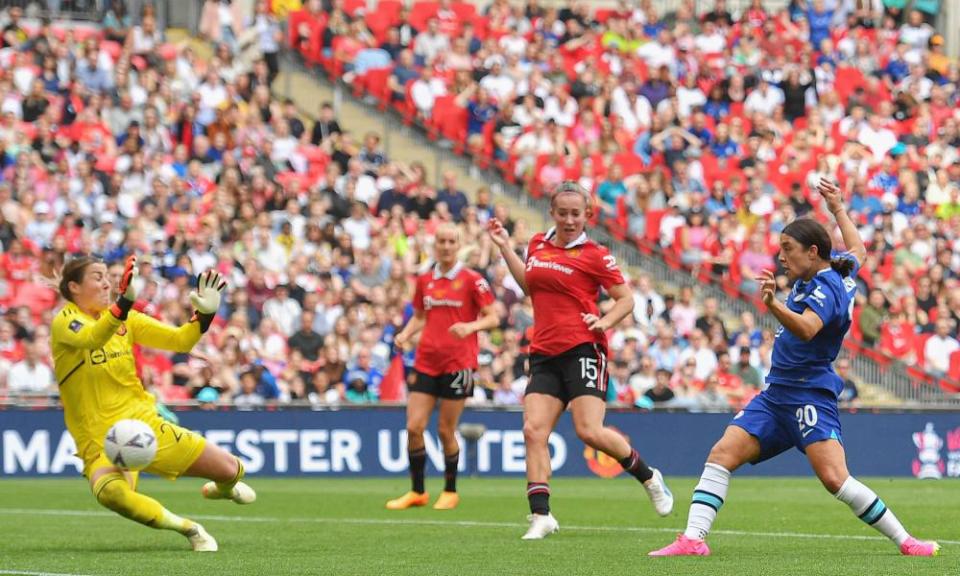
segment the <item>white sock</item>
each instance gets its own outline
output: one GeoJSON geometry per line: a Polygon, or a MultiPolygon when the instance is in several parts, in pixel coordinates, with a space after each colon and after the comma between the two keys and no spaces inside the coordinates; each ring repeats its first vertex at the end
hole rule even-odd
{"type": "Polygon", "coordinates": [[[728,488],[731,472],[722,466],[706,462],[701,478],[695,489],[689,511],[687,528],[684,533],[687,538],[703,540],[709,532],[712,525],[727,495],[728,488]]]}
{"type": "Polygon", "coordinates": [[[838,500],[847,504],[860,519],[892,540],[899,546],[910,536],[892,511],[888,509],[882,500],[869,488],[850,475],[835,495],[838,500]]]}

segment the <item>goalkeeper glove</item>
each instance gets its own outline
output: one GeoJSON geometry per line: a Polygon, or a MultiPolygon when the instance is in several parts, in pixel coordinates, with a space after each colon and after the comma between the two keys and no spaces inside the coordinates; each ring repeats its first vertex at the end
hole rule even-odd
{"type": "Polygon", "coordinates": [[[190,299],[195,309],[194,317],[200,324],[201,332],[206,332],[213,320],[221,302],[221,293],[226,286],[226,282],[219,273],[213,270],[208,270],[198,277],[198,289],[190,293],[190,299]]]}
{"type": "Polygon", "coordinates": [[[125,266],[118,287],[119,296],[116,302],[110,309],[113,316],[122,321],[126,320],[129,312],[136,300],[137,294],[136,283],[139,273],[136,256],[131,254],[125,261],[125,266]]]}

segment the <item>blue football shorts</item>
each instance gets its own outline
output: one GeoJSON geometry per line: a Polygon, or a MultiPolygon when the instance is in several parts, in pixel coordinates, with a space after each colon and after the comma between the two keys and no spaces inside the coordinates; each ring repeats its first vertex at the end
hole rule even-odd
{"type": "Polygon", "coordinates": [[[804,453],[807,446],[816,442],[833,439],[843,443],[836,396],[827,389],[773,385],[756,397],[733,418],[731,424],[739,427],[758,439],[762,452],[756,463],[772,458],[793,447],[804,453]]]}

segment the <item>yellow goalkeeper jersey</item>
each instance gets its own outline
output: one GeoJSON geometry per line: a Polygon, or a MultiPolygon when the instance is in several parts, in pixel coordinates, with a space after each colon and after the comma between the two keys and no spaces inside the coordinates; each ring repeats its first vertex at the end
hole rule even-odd
{"type": "Polygon", "coordinates": [[[64,410],[66,426],[76,442],[79,456],[86,461],[100,452],[106,432],[112,423],[123,418],[143,418],[156,414],[155,398],[146,391],[137,375],[132,345],[137,344],[170,351],[189,352],[202,336],[199,323],[195,321],[176,327],[162,323],[147,315],[131,310],[126,321],[122,322],[106,311],[97,318],[89,316],[69,301],[56,315],[51,327],[51,344],[55,373],[64,410]]]}

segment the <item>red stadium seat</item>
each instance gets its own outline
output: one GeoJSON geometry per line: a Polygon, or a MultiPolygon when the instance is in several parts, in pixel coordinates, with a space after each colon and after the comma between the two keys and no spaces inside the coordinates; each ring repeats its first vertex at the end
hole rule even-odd
{"type": "Polygon", "coordinates": [[[951,354],[948,372],[948,377],[955,382],[960,382],[960,350],[956,350],[951,354]]]}
{"type": "Polygon", "coordinates": [[[656,249],[660,249],[660,227],[662,219],[667,210],[648,210],[646,214],[646,223],[643,241],[651,248],[656,249]]]}
{"type": "Polygon", "coordinates": [[[475,4],[468,2],[453,2],[451,5],[451,9],[457,14],[458,20],[463,23],[471,21],[477,16],[477,10],[475,4]]]}
{"type": "Polygon", "coordinates": [[[417,30],[425,30],[427,23],[431,18],[435,17],[439,9],[439,2],[433,1],[416,1],[413,5],[410,11],[408,23],[417,30]]]}
{"type": "Polygon", "coordinates": [[[929,333],[921,333],[914,341],[915,346],[916,366],[921,369],[925,369],[925,347],[927,342],[933,335],[929,333]]]}
{"type": "Polygon", "coordinates": [[[434,140],[441,134],[441,119],[446,118],[449,114],[449,110],[456,106],[456,96],[450,95],[436,97],[431,115],[424,123],[427,133],[429,139],[434,140]]]}
{"type": "Polygon", "coordinates": [[[616,9],[606,8],[598,8],[595,12],[594,16],[594,20],[600,24],[604,24],[610,17],[616,13],[616,9]]]}
{"type": "Polygon", "coordinates": [[[382,44],[386,39],[388,30],[394,25],[396,16],[382,12],[378,10],[369,13],[365,15],[365,23],[367,27],[374,36],[378,44],[382,44]]]}
{"type": "Polygon", "coordinates": [[[358,10],[362,9],[366,9],[367,0],[344,0],[343,7],[344,11],[351,17],[355,15],[358,10]]]}
{"type": "Polygon", "coordinates": [[[441,118],[437,117],[437,121],[440,127],[442,136],[453,143],[454,146],[453,151],[459,155],[463,153],[466,144],[468,124],[468,110],[464,107],[454,105],[448,109],[445,115],[441,118]]]}
{"type": "Polygon", "coordinates": [[[865,87],[866,83],[862,72],[855,67],[841,66],[836,69],[836,74],[834,88],[842,102],[846,103],[850,95],[859,87],[865,87]]]}
{"type": "Polygon", "coordinates": [[[647,168],[640,157],[630,151],[617,153],[613,159],[613,163],[622,167],[624,177],[645,172],[647,168]]]}
{"type": "Polygon", "coordinates": [[[364,81],[367,89],[367,93],[376,99],[381,110],[386,108],[390,101],[391,95],[390,89],[388,85],[388,80],[394,68],[390,67],[388,68],[375,68],[367,70],[364,81]]]}

